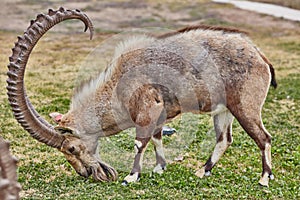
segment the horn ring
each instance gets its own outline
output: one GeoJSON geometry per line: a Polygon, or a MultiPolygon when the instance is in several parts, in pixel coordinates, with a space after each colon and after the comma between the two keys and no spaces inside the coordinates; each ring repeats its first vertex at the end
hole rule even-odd
{"type": "Polygon", "coordinates": [[[7,81],[8,99],[13,111],[15,117],[25,130],[29,132],[32,137],[52,147],[60,148],[64,140],[64,136],[55,131],[53,126],[43,119],[35,109],[26,95],[26,89],[24,83],[24,76],[27,62],[32,50],[38,41],[47,31],[60,22],[70,19],[80,19],[85,25],[85,32],[88,28],[90,32],[90,40],[93,36],[93,26],[86,14],[78,10],[67,10],[62,7],[55,11],[49,8],[48,14],[39,14],[36,19],[31,21],[30,25],[25,32],[23,36],[19,36],[14,48],[12,50],[12,54],[9,58],[8,72],[7,73],[8,77],[7,81]]]}

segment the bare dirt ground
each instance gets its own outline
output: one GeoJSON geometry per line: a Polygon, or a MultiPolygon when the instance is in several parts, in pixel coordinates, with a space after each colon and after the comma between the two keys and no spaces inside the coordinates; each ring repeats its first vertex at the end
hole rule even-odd
{"type": "MultiPolygon", "coordinates": [[[[62,6],[68,9],[79,9],[85,12],[89,16],[93,23],[95,28],[96,34],[100,35],[100,41],[114,33],[131,30],[135,28],[157,27],[171,29],[181,28],[188,25],[203,24],[230,26],[238,27],[249,32],[254,41],[263,39],[266,45],[256,44],[264,49],[271,59],[277,59],[280,65],[286,55],[282,54],[268,54],[273,48],[268,43],[277,37],[284,38],[285,35],[292,35],[296,36],[300,31],[300,23],[286,20],[239,9],[231,5],[219,4],[214,3],[208,0],[200,0],[196,1],[188,0],[184,1],[174,0],[157,1],[159,0],[138,0],[126,1],[122,0],[112,1],[105,0],[101,1],[91,0],[83,0],[63,1],[59,0],[47,1],[43,0],[39,1],[27,0],[4,0],[1,5],[0,20],[0,37],[2,58],[6,61],[10,53],[10,49],[15,41],[17,35],[20,35],[28,26],[31,19],[35,19],[36,15],[40,13],[47,13],[49,8],[56,9],[62,6]],[[262,39],[262,31],[264,35],[262,39]]],[[[52,33],[57,33],[67,37],[70,34],[82,32],[83,26],[81,22],[75,21],[68,21],[53,28],[52,33]]],[[[90,50],[94,48],[97,42],[97,37],[95,37],[93,45],[90,45],[90,50]]],[[[2,66],[7,65],[4,62],[2,66]]],[[[55,40],[53,37],[50,41],[55,40]]]]}
{"type": "MultiPolygon", "coordinates": [[[[1,6],[0,19],[0,29],[10,31],[15,31],[19,32],[24,30],[28,26],[30,19],[33,19],[40,12],[46,13],[49,8],[57,9],[61,6],[70,9],[81,9],[91,18],[95,26],[98,31],[123,31],[127,29],[145,27],[164,27],[173,28],[202,23],[207,19],[215,18],[234,23],[240,23],[252,25],[259,27],[280,27],[288,29],[300,29],[299,24],[276,18],[234,8],[233,6],[223,6],[209,2],[204,0],[200,1],[167,1],[163,2],[155,1],[141,1],[137,0],[131,1],[97,1],[93,0],[59,1],[43,1],[21,0],[4,0],[1,6]]],[[[58,31],[71,27],[67,25],[56,29],[58,31]]],[[[77,28],[76,26],[72,25],[72,28],[77,28]]]]}

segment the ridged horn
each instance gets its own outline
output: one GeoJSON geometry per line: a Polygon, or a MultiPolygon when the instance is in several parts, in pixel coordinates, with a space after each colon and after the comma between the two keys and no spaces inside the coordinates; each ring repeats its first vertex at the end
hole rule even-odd
{"type": "Polygon", "coordinates": [[[64,139],[62,135],[55,131],[53,126],[41,117],[32,105],[26,94],[26,91],[24,83],[24,75],[28,59],[32,50],[40,38],[51,28],[55,25],[63,21],[70,19],[80,19],[85,25],[85,32],[88,28],[90,32],[90,39],[92,39],[93,33],[93,26],[86,14],[78,10],[68,10],[61,8],[55,11],[49,8],[48,14],[39,14],[36,19],[31,21],[30,25],[25,32],[23,36],[19,36],[14,48],[12,50],[12,56],[9,57],[9,64],[8,66],[9,70],[7,73],[8,77],[7,82],[8,98],[15,117],[25,130],[29,132],[33,138],[52,147],[60,148],[64,139]]]}

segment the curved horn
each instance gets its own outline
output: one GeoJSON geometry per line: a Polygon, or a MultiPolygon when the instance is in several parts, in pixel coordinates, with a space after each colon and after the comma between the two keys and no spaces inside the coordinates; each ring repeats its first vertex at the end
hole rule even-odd
{"type": "Polygon", "coordinates": [[[40,38],[51,28],[55,25],[65,20],[72,19],[80,19],[85,25],[85,32],[89,27],[90,33],[90,39],[92,39],[93,33],[93,26],[89,18],[85,14],[78,10],[66,10],[61,8],[56,11],[50,9],[47,15],[43,14],[39,14],[35,20],[32,20],[30,25],[25,32],[23,36],[19,36],[14,48],[12,50],[12,56],[8,58],[10,62],[8,66],[9,70],[7,74],[8,76],[7,82],[8,98],[15,117],[25,130],[29,132],[33,138],[52,147],[60,148],[64,139],[64,137],[55,131],[53,126],[43,119],[36,111],[27,97],[24,82],[24,75],[26,66],[30,53],[40,38]]]}

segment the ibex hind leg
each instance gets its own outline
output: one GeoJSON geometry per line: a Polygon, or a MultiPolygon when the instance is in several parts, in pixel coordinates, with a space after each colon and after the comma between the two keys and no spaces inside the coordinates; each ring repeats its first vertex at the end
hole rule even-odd
{"type": "Polygon", "coordinates": [[[209,176],[210,174],[212,169],[219,160],[226,150],[231,144],[233,140],[232,137],[232,127],[233,117],[231,113],[227,110],[214,116],[214,127],[216,134],[216,145],[214,149],[212,154],[203,167],[196,172],[196,176],[200,177],[201,179],[204,175],[209,176]]]}
{"type": "Polygon", "coordinates": [[[269,180],[270,179],[274,179],[271,168],[272,167],[271,160],[271,136],[267,131],[264,126],[261,117],[261,109],[259,105],[258,104],[256,109],[252,107],[250,108],[246,108],[238,107],[232,110],[233,115],[234,115],[240,124],[247,133],[256,143],[260,149],[261,150],[262,164],[263,172],[262,170],[262,175],[260,179],[259,184],[263,186],[268,186],[269,180]]]}
{"type": "Polygon", "coordinates": [[[154,169],[153,170],[154,173],[162,174],[163,172],[166,168],[166,161],[164,153],[162,138],[162,129],[160,128],[157,132],[157,133],[153,135],[151,139],[154,145],[155,152],[156,156],[156,165],[154,169]]]}

